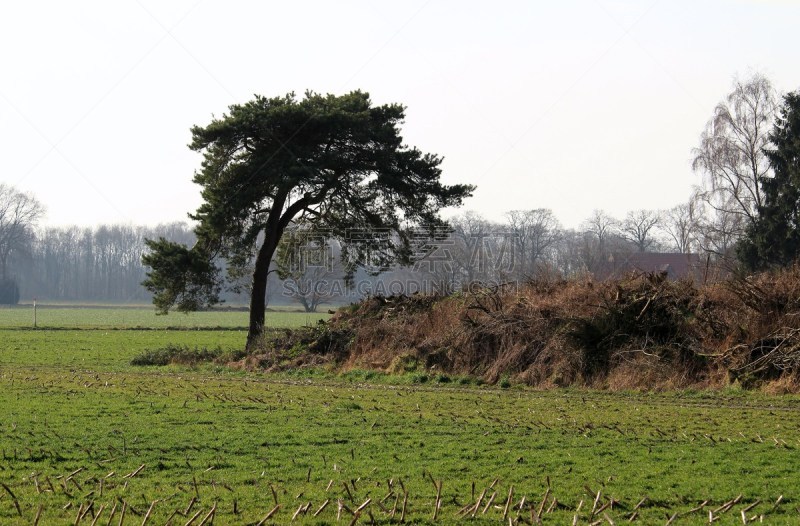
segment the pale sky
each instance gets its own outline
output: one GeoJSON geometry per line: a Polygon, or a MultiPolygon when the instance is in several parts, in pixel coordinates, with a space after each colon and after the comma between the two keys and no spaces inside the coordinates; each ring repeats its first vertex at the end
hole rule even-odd
{"type": "Polygon", "coordinates": [[[733,77],[763,72],[781,92],[800,89],[800,1],[734,0],[703,1],[649,0],[498,1],[414,0],[400,2],[310,1],[286,2],[198,0],[178,1],[4,1],[0,21],[0,139],[4,148],[0,180],[36,195],[48,208],[45,224],[155,223],[182,220],[200,204],[199,188],[190,181],[202,158],[187,148],[190,127],[225,113],[229,104],[246,102],[255,93],[270,96],[306,91],[341,94],[357,88],[369,92],[376,103],[399,102],[408,107],[403,133],[408,144],[445,156],[443,180],[476,184],[479,190],[464,206],[497,220],[509,209],[551,208],[567,226],[576,226],[597,207],[619,217],[635,208],[665,208],[686,200],[701,177],[690,170],[691,151],[714,107],[730,90],[733,77]]]}

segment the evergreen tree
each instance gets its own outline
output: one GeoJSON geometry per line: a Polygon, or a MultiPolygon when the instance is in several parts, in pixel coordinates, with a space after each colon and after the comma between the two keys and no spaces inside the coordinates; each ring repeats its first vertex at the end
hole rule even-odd
{"type": "Polygon", "coordinates": [[[764,204],[760,207],[757,221],[748,229],[747,234],[738,247],[739,259],[748,270],[760,270],[791,265],[800,255],[800,91],[786,94],[770,136],[770,141],[775,149],[765,150],[775,177],[763,180],[764,204]]]}
{"type": "Polygon", "coordinates": [[[405,107],[395,104],[375,106],[367,93],[357,91],[341,96],[307,93],[301,101],[292,94],[274,98],[257,97],[248,103],[229,106],[231,111],[204,127],[194,126],[191,148],[205,157],[193,180],[202,187],[203,203],[191,217],[197,222],[197,243],[191,248],[162,239],[148,241],[149,252],[142,260],[150,269],[144,284],[154,295],[154,304],[162,313],[173,307],[184,312],[215,304],[226,281],[239,278],[246,272],[251,271],[249,346],[258,339],[264,328],[267,282],[270,264],[285,231],[295,222],[308,221],[334,238],[348,238],[342,259],[361,262],[380,251],[382,263],[409,261],[412,225],[441,226],[440,209],[458,205],[474,191],[470,184],[444,185],[440,179],[442,158],[405,145],[398,129],[405,116],[405,107]],[[221,257],[227,263],[227,280],[216,262],[221,257]]]}

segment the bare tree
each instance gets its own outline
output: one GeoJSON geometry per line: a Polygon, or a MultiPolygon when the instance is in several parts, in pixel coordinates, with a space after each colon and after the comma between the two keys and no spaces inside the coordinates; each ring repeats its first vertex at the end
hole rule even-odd
{"type": "Polygon", "coordinates": [[[586,260],[587,244],[590,240],[589,235],[584,232],[572,229],[566,229],[561,231],[561,236],[554,249],[554,263],[557,270],[565,277],[572,277],[582,275],[586,273],[589,265],[586,260]]]}
{"type": "Polygon", "coordinates": [[[604,211],[596,209],[587,220],[583,223],[583,242],[581,248],[581,257],[585,267],[590,272],[595,273],[601,273],[607,265],[607,261],[609,254],[609,245],[611,240],[618,235],[617,232],[618,221],[604,211]]]}
{"type": "Polygon", "coordinates": [[[13,187],[4,183],[0,183],[0,279],[6,281],[9,277],[9,270],[10,256],[16,251],[24,250],[30,247],[33,239],[33,229],[37,222],[43,215],[45,210],[43,205],[35,198],[31,194],[20,192],[13,187]]]}
{"type": "Polygon", "coordinates": [[[592,213],[590,217],[584,222],[584,231],[596,238],[596,239],[601,246],[604,246],[609,237],[616,232],[617,220],[602,210],[596,209],[592,213]]]}
{"type": "Polygon", "coordinates": [[[619,227],[622,237],[634,244],[639,252],[646,252],[655,241],[653,234],[654,230],[662,220],[658,211],[641,209],[629,212],[621,223],[619,227]]]}
{"type": "Polygon", "coordinates": [[[332,270],[325,266],[308,266],[301,272],[290,273],[283,276],[283,294],[291,298],[302,306],[305,312],[311,313],[316,312],[322,303],[332,300],[340,290],[343,295],[344,287],[336,287],[341,281],[341,274],[337,275],[332,270]]]}
{"type": "MultiPolygon", "coordinates": [[[[769,80],[762,75],[756,74],[746,81],[735,80],[731,92],[724,101],[717,105],[700,138],[700,145],[693,150],[693,169],[704,174],[706,178],[706,190],[702,195],[710,207],[722,216],[739,216],[739,220],[732,217],[725,217],[722,222],[744,228],[755,222],[759,206],[763,205],[762,181],[769,176],[770,168],[764,150],[769,144],[768,135],[771,129],[776,109],[776,94],[769,80]]],[[[741,235],[741,229],[733,235],[741,235]]]]}
{"type": "Polygon", "coordinates": [[[449,222],[452,228],[452,232],[448,240],[450,265],[444,264],[437,267],[438,274],[450,274],[453,285],[469,286],[473,283],[491,279],[494,263],[493,258],[495,254],[492,248],[494,229],[492,224],[481,215],[473,211],[467,211],[462,214],[450,219],[449,222]]]}
{"type": "Polygon", "coordinates": [[[542,263],[547,251],[551,249],[558,241],[562,235],[560,223],[550,209],[539,208],[530,210],[516,210],[506,213],[508,227],[513,240],[516,245],[515,255],[516,259],[515,268],[518,278],[531,278],[536,274],[538,265],[542,263]]]}
{"type": "Polygon", "coordinates": [[[685,253],[691,253],[697,244],[701,229],[702,213],[702,204],[698,202],[698,198],[696,194],[690,198],[688,202],[676,206],[666,211],[662,215],[662,220],[659,226],[660,230],[666,234],[672,241],[674,247],[678,252],[685,253]]]}
{"type": "Polygon", "coordinates": [[[699,241],[703,250],[722,260],[727,265],[732,264],[735,257],[733,250],[737,241],[747,227],[747,218],[741,214],[730,211],[730,207],[712,209],[712,213],[708,214],[700,220],[699,225],[700,236],[699,241]]]}
{"type": "Polygon", "coordinates": [[[306,312],[316,312],[320,304],[332,298],[338,289],[333,286],[343,278],[345,271],[330,239],[322,232],[315,229],[312,223],[297,223],[289,227],[283,238],[276,254],[276,270],[283,283],[283,294],[300,304],[306,312]]]}

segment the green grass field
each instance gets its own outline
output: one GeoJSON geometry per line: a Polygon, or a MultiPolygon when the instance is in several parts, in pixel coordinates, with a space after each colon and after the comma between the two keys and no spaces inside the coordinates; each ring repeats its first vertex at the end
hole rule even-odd
{"type": "MultiPolygon", "coordinates": [[[[140,306],[127,308],[106,306],[70,306],[55,305],[36,307],[36,324],[38,328],[225,328],[246,328],[248,324],[248,313],[243,311],[216,311],[189,313],[170,313],[166,315],[157,315],[153,307],[140,306]]],[[[329,313],[303,313],[286,310],[268,311],[266,322],[268,326],[285,327],[316,323],[319,319],[328,319],[329,313]]],[[[0,328],[32,328],[35,319],[32,306],[21,306],[13,308],[0,308],[0,328]]]]}
{"type": "MultiPolygon", "coordinates": [[[[797,524],[800,519],[800,399],[734,392],[653,394],[561,390],[542,392],[446,383],[402,386],[403,378],[381,378],[378,384],[361,383],[370,373],[308,378],[263,375],[212,365],[197,367],[137,367],[129,364],[134,355],[170,344],[240,350],[246,337],[243,330],[98,330],[28,330],[4,321],[0,342],[0,524],[96,524],[244,524],[273,523],[338,524],[450,524],[469,520],[476,524],[571,524],[612,523],[670,524],[707,524],[710,511],[717,525],[763,520],[767,524],[797,524]]],[[[63,314],[58,327],[90,327],[84,313],[63,314]]],[[[303,314],[286,314],[283,325],[304,324],[303,314]]],[[[214,328],[226,325],[210,317],[203,322],[214,328]]]]}

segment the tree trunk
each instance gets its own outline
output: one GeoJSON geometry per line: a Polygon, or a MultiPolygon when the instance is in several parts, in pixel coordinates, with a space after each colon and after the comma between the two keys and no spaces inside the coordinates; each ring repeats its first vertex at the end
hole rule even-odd
{"type": "Polygon", "coordinates": [[[7,256],[8,255],[5,251],[0,259],[0,261],[1,277],[4,282],[7,278],[7,266],[6,268],[7,256]]]}
{"type": "Polygon", "coordinates": [[[249,351],[259,339],[263,333],[265,322],[267,284],[270,264],[276,248],[279,235],[278,232],[267,232],[264,242],[258,253],[253,274],[250,302],[249,325],[246,347],[249,351]]]}
{"type": "Polygon", "coordinates": [[[275,197],[264,230],[265,238],[256,258],[250,304],[250,322],[246,346],[248,350],[252,349],[263,333],[265,321],[267,283],[269,272],[269,267],[282,235],[287,226],[297,214],[310,204],[319,203],[327,191],[327,189],[321,192],[315,199],[310,199],[306,196],[294,202],[284,211],[284,205],[288,197],[288,191],[275,197]]]}

